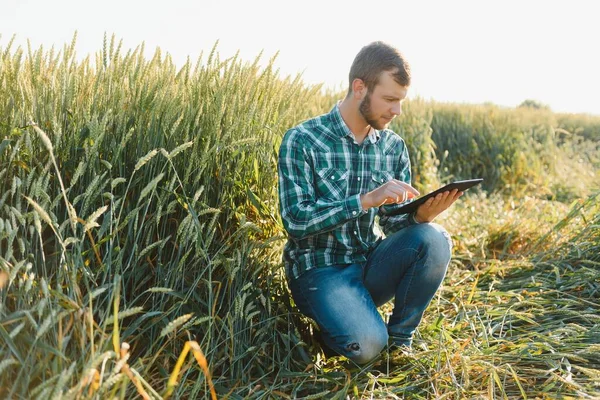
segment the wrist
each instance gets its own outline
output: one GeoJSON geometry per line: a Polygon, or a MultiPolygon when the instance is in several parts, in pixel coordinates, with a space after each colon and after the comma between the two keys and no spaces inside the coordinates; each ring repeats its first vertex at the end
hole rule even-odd
{"type": "Polygon", "coordinates": [[[421,224],[427,222],[427,221],[422,218],[419,218],[418,216],[418,212],[414,212],[413,214],[413,218],[414,220],[417,224],[421,224]]]}
{"type": "Polygon", "coordinates": [[[368,211],[372,206],[370,200],[370,198],[369,193],[365,193],[360,195],[360,200],[361,206],[364,211],[368,211]]]}

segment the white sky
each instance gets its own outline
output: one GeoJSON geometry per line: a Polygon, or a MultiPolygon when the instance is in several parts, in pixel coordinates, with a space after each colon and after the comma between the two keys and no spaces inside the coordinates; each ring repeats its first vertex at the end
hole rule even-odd
{"type": "Polygon", "coordinates": [[[243,59],[251,61],[263,50],[265,62],[279,50],[277,65],[285,75],[302,72],[305,82],[345,88],[350,65],[359,48],[374,40],[384,40],[399,48],[411,64],[413,76],[409,97],[419,96],[440,101],[479,103],[488,101],[505,106],[515,106],[527,99],[534,99],[549,105],[554,111],[600,113],[600,2],[593,0],[549,1],[518,0],[470,1],[397,1],[362,0],[335,1],[197,0],[145,1],[129,0],[0,0],[0,46],[4,47],[13,34],[17,34],[16,42],[23,45],[29,38],[34,47],[55,45],[58,50],[78,31],[77,53],[81,56],[98,51],[102,47],[104,32],[123,40],[124,49],[133,48],[145,41],[148,55],[158,46],[181,65],[189,54],[194,62],[202,49],[206,52],[219,40],[218,51],[223,59],[239,50],[243,59]]]}

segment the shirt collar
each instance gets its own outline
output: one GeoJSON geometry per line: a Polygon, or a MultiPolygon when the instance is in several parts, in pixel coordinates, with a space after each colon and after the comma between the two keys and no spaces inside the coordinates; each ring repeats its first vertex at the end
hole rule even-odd
{"type": "MultiPolygon", "coordinates": [[[[346,124],[342,117],[340,112],[339,107],[340,102],[338,101],[331,111],[330,115],[333,122],[333,131],[337,136],[342,137],[350,136],[354,139],[354,135],[346,124]]],[[[373,128],[372,127],[367,137],[367,139],[374,145],[380,137],[380,131],[373,128]]]]}

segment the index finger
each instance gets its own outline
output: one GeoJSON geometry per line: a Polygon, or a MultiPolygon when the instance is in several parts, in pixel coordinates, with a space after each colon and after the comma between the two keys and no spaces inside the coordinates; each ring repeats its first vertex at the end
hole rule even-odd
{"type": "Polygon", "coordinates": [[[407,192],[412,193],[416,196],[420,195],[420,192],[418,191],[410,185],[406,183],[396,179],[391,180],[404,188],[407,192]]]}

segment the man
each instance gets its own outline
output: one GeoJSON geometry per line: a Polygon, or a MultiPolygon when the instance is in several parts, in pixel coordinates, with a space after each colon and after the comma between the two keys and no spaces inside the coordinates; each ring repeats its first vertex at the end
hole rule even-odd
{"type": "Polygon", "coordinates": [[[410,68],[400,53],[386,43],[376,42],[363,47],[355,59],[350,70],[348,95],[327,114],[309,120],[289,130],[284,136],[279,153],[279,192],[281,217],[289,236],[283,256],[289,288],[299,310],[318,324],[325,344],[334,351],[358,363],[365,363],[377,356],[390,339],[393,345],[410,347],[415,329],[421,320],[424,311],[444,278],[451,253],[451,241],[447,231],[430,222],[459,198],[463,192],[446,192],[424,203],[413,215],[386,216],[384,212],[419,194],[411,185],[410,159],[404,141],[386,126],[401,113],[401,103],[405,99],[410,82],[410,68]],[[376,309],[394,297],[394,309],[387,326],[376,309]],[[375,225],[377,215],[386,238],[381,236],[375,225]]]}

